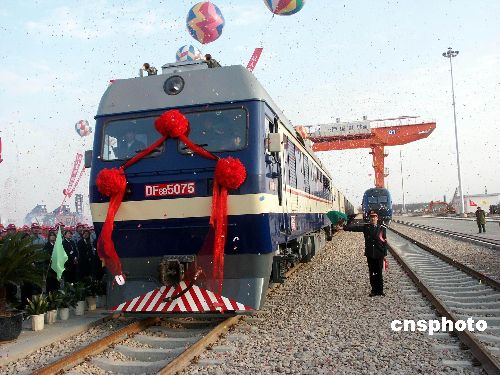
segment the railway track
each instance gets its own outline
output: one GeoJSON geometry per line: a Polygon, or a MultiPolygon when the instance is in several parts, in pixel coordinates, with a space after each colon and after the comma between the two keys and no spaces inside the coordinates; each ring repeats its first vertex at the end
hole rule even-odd
{"type": "Polygon", "coordinates": [[[488,247],[493,249],[500,250],[500,241],[498,240],[483,237],[444,229],[415,223],[408,222],[400,220],[393,220],[393,222],[428,231],[451,237],[455,239],[484,246],[488,247]]]}
{"type": "Polygon", "coordinates": [[[475,321],[484,320],[487,324],[486,330],[471,332],[467,330],[459,331],[454,329],[453,333],[466,345],[488,374],[500,374],[500,283],[451,259],[427,246],[416,241],[391,228],[388,234],[389,250],[420,290],[430,301],[440,315],[450,320],[455,324],[458,320],[466,321],[469,317],[475,321]]]}
{"type": "MultiPolygon", "coordinates": [[[[138,320],[105,337],[70,354],[33,373],[39,375],[49,375],[68,371],[72,374],[78,374],[74,367],[86,361],[92,365],[107,372],[125,374],[176,374],[185,368],[208,347],[216,342],[244,317],[240,315],[227,317],[207,318],[208,317],[192,318],[171,317],[167,318],[151,317],[138,320]],[[105,351],[107,356],[97,356],[105,351]]],[[[307,264],[299,263],[287,272],[285,276],[289,277],[307,264]]],[[[268,294],[272,292],[282,284],[272,284],[268,290],[268,294]]]]}

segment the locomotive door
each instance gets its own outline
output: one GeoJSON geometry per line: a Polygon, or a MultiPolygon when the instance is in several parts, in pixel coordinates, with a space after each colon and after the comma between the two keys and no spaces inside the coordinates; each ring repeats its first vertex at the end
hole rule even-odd
{"type": "MultiPolygon", "coordinates": [[[[283,216],[282,214],[284,229],[285,227],[285,235],[289,236],[298,229],[297,215],[298,211],[298,195],[296,194],[297,184],[297,168],[296,147],[289,136],[283,131],[283,143],[282,159],[285,166],[283,169],[283,174],[282,178],[284,182],[283,190],[284,194],[284,203],[282,208],[283,216]]],[[[284,130],[284,126],[282,125],[283,130],[284,130]]]]}
{"type": "Polygon", "coordinates": [[[287,187],[288,185],[287,177],[288,173],[288,168],[286,156],[287,138],[283,133],[283,125],[280,126],[278,119],[275,116],[272,121],[268,119],[268,129],[269,133],[281,133],[283,137],[282,139],[283,145],[279,154],[273,155],[276,163],[276,170],[275,175],[278,179],[277,184],[279,208],[277,224],[279,233],[282,235],[286,235],[290,233],[289,228],[289,218],[287,213],[288,199],[287,187]]]}

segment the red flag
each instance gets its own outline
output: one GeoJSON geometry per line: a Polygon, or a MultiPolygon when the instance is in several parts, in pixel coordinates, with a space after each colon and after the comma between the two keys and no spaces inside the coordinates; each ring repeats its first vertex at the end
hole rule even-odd
{"type": "Polygon", "coordinates": [[[247,69],[251,72],[252,72],[257,64],[262,52],[263,48],[255,48],[254,52],[247,66],[247,69]]]}
{"type": "Polygon", "coordinates": [[[477,206],[477,204],[471,200],[469,198],[469,206],[470,206],[472,207],[477,206]]]}

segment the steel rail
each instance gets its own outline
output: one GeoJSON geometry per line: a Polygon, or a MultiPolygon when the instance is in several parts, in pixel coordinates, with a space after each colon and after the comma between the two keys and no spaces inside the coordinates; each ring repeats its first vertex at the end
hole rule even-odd
{"type": "Polygon", "coordinates": [[[135,322],[128,325],[111,334],[92,343],[46,366],[38,370],[33,372],[33,374],[40,375],[51,375],[70,368],[84,361],[86,357],[98,354],[107,349],[111,345],[127,338],[131,335],[135,334],[153,325],[160,320],[158,318],[147,318],[135,322]]]}
{"type": "Polygon", "coordinates": [[[500,282],[497,281],[475,270],[470,267],[463,264],[420,242],[400,232],[393,228],[388,228],[393,232],[405,239],[442,260],[466,273],[467,274],[479,280],[483,283],[493,288],[498,291],[500,291],[500,282]]]}
{"type": "MultiPolygon", "coordinates": [[[[457,336],[470,350],[473,355],[481,364],[486,372],[490,375],[500,375],[500,363],[498,359],[492,356],[486,347],[471,334],[465,330],[463,331],[453,331],[457,336]]],[[[458,319],[453,312],[450,311],[438,296],[437,296],[425,285],[425,281],[420,278],[413,270],[399,255],[389,243],[388,245],[389,251],[402,267],[418,288],[432,304],[441,315],[452,321],[454,325],[458,319]]],[[[405,237],[402,237],[418,245],[415,241],[405,237]]],[[[426,246],[424,250],[428,251],[426,246]]]]}
{"type": "Polygon", "coordinates": [[[500,250],[500,241],[494,239],[486,238],[468,234],[448,230],[431,226],[403,221],[401,220],[392,220],[395,222],[404,225],[433,232],[443,235],[449,236],[458,240],[476,244],[492,248],[493,249],[500,250]]]}
{"type": "Polygon", "coordinates": [[[224,334],[241,320],[242,316],[234,316],[225,320],[219,324],[206,335],[189,347],[172,361],[165,367],[156,374],[161,375],[170,375],[178,373],[184,369],[198,356],[206,349],[206,347],[217,342],[220,338],[224,334]]]}

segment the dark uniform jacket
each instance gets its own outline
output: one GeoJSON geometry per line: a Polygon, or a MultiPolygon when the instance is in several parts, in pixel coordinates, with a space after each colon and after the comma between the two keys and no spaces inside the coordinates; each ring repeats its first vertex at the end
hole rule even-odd
{"type": "Polygon", "coordinates": [[[370,258],[377,259],[383,258],[387,255],[386,236],[386,227],[383,225],[374,225],[366,223],[360,223],[358,224],[348,224],[345,229],[346,231],[362,232],[364,233],[365,243],[365,256],[370,258]]]}
{"type": "Polygon", "coordinates": [[[64,279],[68,282],[77,282],[79,279],[79,267],[78,265],[79,261],[79,257],[77,248],[75,244],[72,240],[63,239],[62,243],[65,251],[68,257],[68,259],[65,264],[64,279]]]}
{"type": "Polygon", "coordinates": [[[221,67],[220,63],[216,60],[212,58],[212,59],[206,61],[208,65],[209,68],[216,68],[221,67]]]}
{"type": "Polygon", "coordinates": [[[57,279],[57,275],[55,271],[50,267],[49,266],[54,246],[49,240],[45,245],[43,249],[49,256],[49,258],[46,263],[45,266],[45,270],[47,270],[46,289],[47,293],[53,291],[55,291],[59,289],[60,283],[57,279]]]}
{"type": "Polygon", "coordinates": [[[486,224],[485,211],[481,209],[475,212],[476,218],[477,223],[480,224],[486,224]]]}

